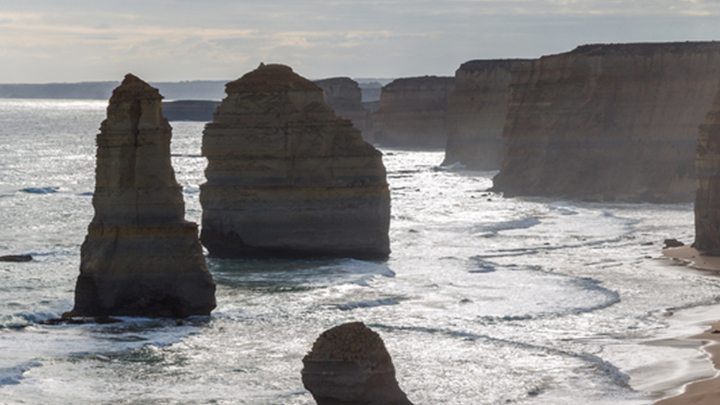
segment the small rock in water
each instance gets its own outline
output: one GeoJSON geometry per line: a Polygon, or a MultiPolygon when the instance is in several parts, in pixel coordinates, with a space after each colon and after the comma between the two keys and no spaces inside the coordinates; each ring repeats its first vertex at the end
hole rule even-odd
{"type": "Polygon", "coordinates": [[[398,385],[393,364],[381,338],[361,322],[345,323],[323,332],[315,342],[311,351],[303,359],[302,381],[306,389],[310,391],[318,405],[412,405],[398,385]]]}
{"type": "Polygon", "coordinates": [[[664,249],[677,247],[681,247],[685,245],[684,243],[679,241],[676,239],[665,239],[664,242],[664,249]]]}
{"type": "Polygon", "coordinates": [[[0,256],[0,261],[3,262],[27,262],[32,261],[32,256],[28,255],[9,255],[5,256],[0,256]]]}

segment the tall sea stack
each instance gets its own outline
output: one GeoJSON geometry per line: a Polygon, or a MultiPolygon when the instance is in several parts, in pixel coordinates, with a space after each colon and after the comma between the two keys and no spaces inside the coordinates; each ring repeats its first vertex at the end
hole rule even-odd
{"type": "Polygon", "coordinates": [[[443,165],[459,163],[472,170],[499,170],[502,164],[504,139],[502,135],[506,116],[509,97],[509,86],[511,78],[511,70],[514,65],[527,61],[517,60],[474,60],[462,64],[455,74],[455,87],[448,97],[447,114],[447,125],[448,135],[445,159],[443,165]]]}
{"type": "Polygon", "coordinates": [[[506,147],[502,169],[494,180],[494,189],[509,195],[534,195],[576,199],[664,202],[692,201],[695,192],[694,177],[697,129],[711,105],[720,79],[720,42],[688,42],[606,45],[586,45],[564,54],[546,56],[513,70],[510,101],[504,133],[506,147]]]}
{"type": "Polygon", "coordinates": [[[365,259],[383,259],[389,255],[389,236],[390,198],[381,153],[363,140],[350,121],[337,117],[324,101],[322,89],[284,65],[261,65],[257,69],[226,85],[227,96],[216,111],[213,122],[207,125],[204,131],[202,153],[209,159],[206,174],[207,182],[201,186],[200,200],[203,207],[202,241],[212,256],[224,258],[255,258],[332,256],[365,259]]]}
{"type": "Polygon", "coordinates": [[[114,90],[97,141],[96,185],[93,201],[95,215],[88,228],[88,234],[82,246],[80,275],[77,281],[73,316],[158,316],[181,317],[209,314],[215,306],[215,286],[206,265],[198,237],[197,224],[185,221],[182,189],[176,181],[170,158],[171,128],[162,114],[161,103],[162,97],[157,90],[129,73],[120,86],[114,90]]]}
{"type": "Polygon", "coordinates": [[[424,76],[420,77],[397,79],[383,87],[379,107],[371,116],[374,130],[374,142],[384,146],[392,147],[433,148],[438,149],[445,148],[447,141],[446,117],[448,96],[453,91],[456,80],[452,77],[424,76]]]}
{"type": "Polygon", "coordinates": [[[355,128],[361,131],[363,139],[372,143],[372,134],[369,130],[373,127],[369,124],[369,112],[363,107],[362,100],[362,92],[357,82],[347,77],[337,77],[314,81],[323,91],[325,103],[332,108],[337,116],[350,120],[355,128]]]}
{"type": "Polygon", "coordinates": [[[720,256],[720,85],[716,93],[712,109],[707,115],[704,123],[700,126],[697,149],[696,164],[696,181],[695,222],[696,238],[693,247],[699,251],[716,256],[720,256]]]}

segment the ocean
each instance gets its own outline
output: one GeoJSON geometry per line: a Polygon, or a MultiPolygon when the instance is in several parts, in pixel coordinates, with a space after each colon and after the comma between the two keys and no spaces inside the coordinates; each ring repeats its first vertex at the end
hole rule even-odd
{"type": "MultiPolygon", "coordinates": [[[[392,198],[391,257],[382,262],[341,259],[315,260],[207,260],[217,287],[217,307],[210,316],[182,320],[127,318],[121,324],[41,325],[38,321],[56,318],[73,307],[74,284],[79,273],[80,247],[93,214],[95,139],[108,102],[75,100],[0,100],[0,255],[31,254],[32,263],[0,263],[0,404],[315,404],[301,382],[302,359],[320,332],[345,322],[361,321],[381,335],[393,359],[401,387],[415,405],[464,404],[648,404],[684,379],[715,374],[698,345],[669,346],[664,341],[700,330],[699,320],[719,318],[720,281],[659,258],[665,237],[691,242],[694,236],[692,204],[665,205],[575,202],[538,198],[507,198],[489,191],[494,173],[439,167],[443,152],[383,149],[392,198]]],[[[184,188],[186,219],[200,223],[199,185],[203,183],[206,160],[199,155],[203,122],[173,122],[172,159],[177,179],[184,188]]]]}

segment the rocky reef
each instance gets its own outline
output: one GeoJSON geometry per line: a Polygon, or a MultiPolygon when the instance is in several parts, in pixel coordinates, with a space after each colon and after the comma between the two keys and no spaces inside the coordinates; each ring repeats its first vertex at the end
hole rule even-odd
{"type": "Polygon", "coordinates": [[[207,157],[206,183],[201,186],[200,200],[203,207],[203,218],[201,240],[212,256],[224,258],[333,256],[366,259],[383,259],[389,255],[388,233],[390,212],[389,192],[381,153],[363,140],[359,132],[348,120],[337,117],[324,101],[322,89],[310,81],[296,74],[287,65],[262,65],[226,86],[227,96],[216,111],[213,122],[206,125],[203,138],[202,154],[207,157]]]}
{"type": "Polygon", "coordinates": [[[447,130],[446,126],[447,104],[448,97],[455,87],[455,78],[449,77],[425,76],[421,77],[397,79],[383,87],[379,107],[372,115],[374,130],[374,141],[382,146],[395,147],[426,148],[445,148],[447,141],[447,130]]]}
{"type": "Polygon", "coordinates": [[[351,121],[354,127],[361,131],[363,139],[369,142],[373,142],[369,112],[363,107],[362,100],[362,92],[357,82],[347,77],[338,77],[314,81],[323,91],[325,103],[333,109],[336,115],[351,121]]]}
{"type": "Polygon", "coordinates": [[[695,223],[696,237],[693,247],[701,252],[720,257],[720,87],[719,85],[713,105],[704,122],[699,129],[696,160],[696,182],[695,223]]]}
{"type": "Polygon", "coordinates": [[[161,96],[157,90],[133,75],[128,74],[120,86],[114,90],[97,141],[96,187],[93,198],[95,215],[88,228],[88,234],[81,248],[81,265],[75,293],[75,307],[67,316],[158,316],[181,317],[209,314],[215,306],[215,286],[206,265],[199,240],[197,224],[184,221],[184,204],[181,187],[176,181],[170,159],[171,128],[161,112],[161,96]]]}
{"type": "Polygon", "coordinates": [[[511,96],[504,132],[506,144],[502,169],[494,180],[494,189],[509,195],[534,195],[587,200],[669,202],[692,201],[695,191],[694,176],[697,129],[711,105],[720,77],[720,42],[583,45],[568,53],[543,57],[514,69],[510,86],[511,96]]]}
{"type": "Polygon", "coordinates": [[[380,336],[360,322],[354,322],[337,326],[322,333],[315,342],[311,351],[303,359],[302,381],[306,389],[310,391],[318,405],[412,405],[398,385],[392,360],[380,336]]]}
{"type": "Polygon", "coordinates": [[[511,70],[514,65],[527,61],[519,60],[474,60],[462,64],[455,74],[455,88],[449,95],[447,105],[447,125],[448,135],[445,158],[442,165],[463,164],[467,169],[480,170],[499,170],[502,164],[504,141],[502,137],[510,91],[511,70]]]}

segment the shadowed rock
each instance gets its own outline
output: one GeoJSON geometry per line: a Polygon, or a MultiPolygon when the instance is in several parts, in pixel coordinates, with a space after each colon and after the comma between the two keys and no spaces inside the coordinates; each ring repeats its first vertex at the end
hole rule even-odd
{"type": "Polygon", "coordinates": [[[720,79],[720,42],[585,45],[567,53],[543,57],[530,63],[518,65],[512,70],[511,95],[504,132],[505,151],[502,169],[494,179],[494,189],[508,196],[533,195],[587,200],[668,202],[691,201],[695,193],[694,175],[697,129],[711,105],[720,79]]]}
{"type": "Polygon", "coordinates": [[[713,255],[720,255],[720,85],[711,110],[707,115],[705,120],[699,129],[696,160],[696,183],[695,220],[696,238],[693,247],[701,252],[713,255]]]}
{"type": "Polygon", "coordinates": [[[310,391],[318,405],[412,405],[398,385],[393,364],[382,340],[379,335],[368,328],[361,321],[341,325],[323,332],[315,342],[311,351],[303,359],[302,381],[306,389],[310,391]]]}
{"type": "Polygon", "coordinates": [[[184,205],[181,188],[176,181],[170,161],[170,147],[171,129],[161,110],[161,96],[157,90],[129,73],[120,86],[114,90],[97,141],[96,187],[93,197],[95,215],[88,228],[88,234],[81,248],[81,267],[75,293],[75,308],[66,316],[166,316],[179,317],[207,314],[215,307],[215,286],[206,265],[198,237],[197,225],[184,220],[184,205]]]}
{"type": "Polygon", "coordinates": [[[207,182],[201,186],[200,200],[203,208],[202,242],[212,256],[227,258],[307,257],[320,256],[349,257],[363,259],[383,259],[389,255],[388,229],[390,209],[389,192],[380,152],[364,141],[350,121],[337,117],[324,101],[322,89],[282,65],[263,65],[226,86],[227,95],[204,131],[202,152],[208,159],[206,174],[207,182]]]}

